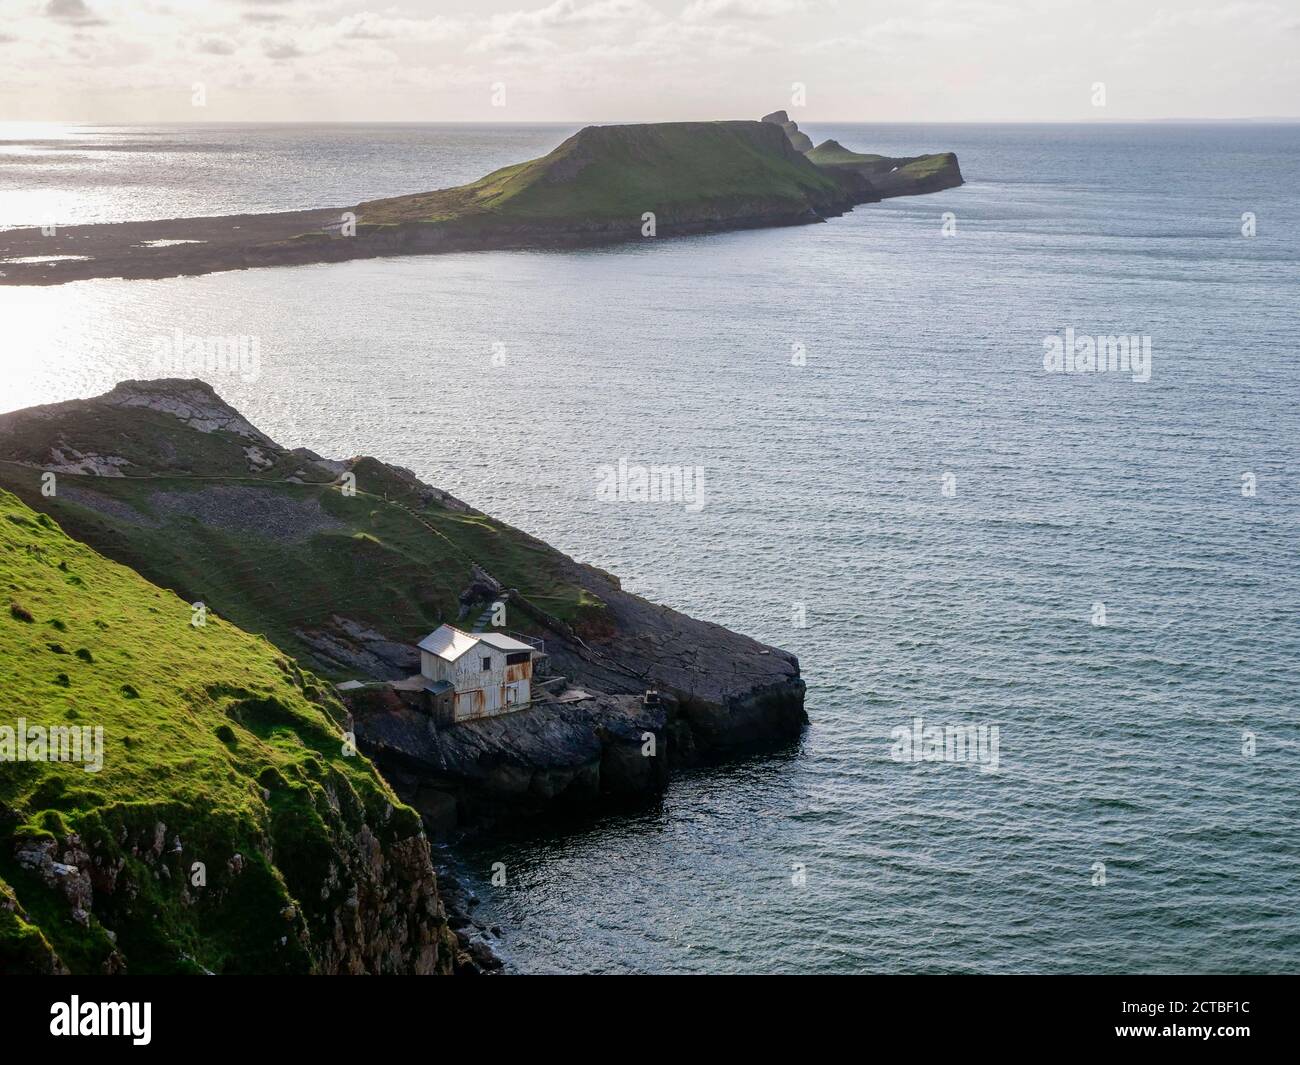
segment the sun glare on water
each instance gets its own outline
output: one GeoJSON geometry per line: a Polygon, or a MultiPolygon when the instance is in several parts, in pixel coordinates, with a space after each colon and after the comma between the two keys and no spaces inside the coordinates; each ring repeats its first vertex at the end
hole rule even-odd
{"type": "Polygon", "coordinates": [[[23,121],[0,121],[0,142],[16,141],[72,140],[81,127],[66,123],[23,121]]]}

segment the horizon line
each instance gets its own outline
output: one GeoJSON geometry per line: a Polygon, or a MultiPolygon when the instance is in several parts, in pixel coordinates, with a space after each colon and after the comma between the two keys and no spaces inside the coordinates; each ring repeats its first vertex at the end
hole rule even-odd
{"type": "MultiPolygon", "coordinates": [[[[324,125],[387,125],[392,126],[451,125],[498,126],[545,125],[580,126],[637,125],[686,122],[758,121],[750,118],[633,120],[549,119],[400,119],[361,118],[343,119],[248,119],[231,117],[223,119],[209,118],[116,121],[62,118],[0,120],[0,129],[7,127],[52,125],[81,126],[242,125],[278,126],[324,125]]],[[[921,119],[917,120],[887,119],[804,118],[807,124],[892,125],[1044,126],[1057,125],[1100,126],[1201,124],[1218,125],[1300,124],[1300,116],[1242,116],[1226,118],[1198,117],[1172,117],[1116,119],[921,119]]]]}

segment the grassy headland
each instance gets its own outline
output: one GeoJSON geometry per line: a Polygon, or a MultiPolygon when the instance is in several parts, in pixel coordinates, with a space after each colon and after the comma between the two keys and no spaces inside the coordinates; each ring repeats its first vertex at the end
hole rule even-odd
{"type": "Polygon", "coordinates": [[[748,216],[796,217],[828,208],[840,198],[837,184],[808,163],[777,131],[755,122],[684,122],[585,127],[545,156],[498,170],[471,184],[436,192],[366,202],[355,208],[361,221],[368,224],[424,223],[461,228],[544,224],[562,226],[622,225],[639,232],[643,212],[654,212],[659,222],[683,223],[748,216]]]}
{"type": "Polygon", "coordinates": [[[102,770],[90,773],[78,762],[10,761],[0,764],[0,881],[0,972],[64,967],[76,972],[214,972],[413,971],[436,967],[442,922],[419,818],[399,802],[364,757],[344,753],[343,708],[323,685],[262,638],[245,633],[213,613],[196,627],[189,603],[68,537],[51,518],[0,491],[0,574],[5,600],[0,615],[0,656],[5,661],[1,725],[103,728],[102,770]]]}

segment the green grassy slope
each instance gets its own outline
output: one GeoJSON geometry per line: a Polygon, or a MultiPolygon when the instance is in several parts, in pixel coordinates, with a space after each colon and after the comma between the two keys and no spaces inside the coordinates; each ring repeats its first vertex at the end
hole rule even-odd
{"type": "Polygon", "coordinates": [[[663,221],[693,220],[708,214],[767,209],[792,213],[822,207],[840,198],[839,186],[792,149],[779,127],[755,122],[688,122],[586,127],[544,157],[498,170],[471,184],[446,190],[369,202],[356,208],[362,223],[429,222],[462,226],[518,225],[538,222],[584,224],[624,220],[640,224],[641,213],[652,210],[663,221]]]}
{"type": "Polygon", "coordinates": [[[956,156],[952,153],[939,153],[923,156],[902,165],[894,173],[895,177],[923,181],[936,177],[956,167],[956,156]]]}
{"type": "MultiPolygon", "coordinates": [[[[304,452],[288,452],[247,424],[202,382],[127,382],[105,396],[0,416],[0,486],[61,523],[70,533],[189,602],[202,602],[245,630],[262,635],[298,658],[314,654],[299,633],[327,625],[335,615],[411,644],[442,622],[456,620],[475,563],[549,613],[587,633],[603,630],[603,602],[572,581],[566,559],[548,545],[488,516],[440,499],[407,473],[367,457],[348,462],[357,494],[346,496],[337,482],[340,469],[304,452]],[[81,455],[110,460],[122,477],[58,472],[55,495],[41,493],[42,477],[56,453],[66,459],[81,455]],[[138,405],[141,397],[182,408],[183,417],[138,405]],[[251,446],[261,461],[253,464],[246,453],[251,446]],[[214,421],[234,428],[212,429],[214,421]]],[[[356,672],[315,659],[315,668],[333,678],[357,676],[356,672]]],[[[529,617],[515,610],[509,627],[531,632],[529,617]]]]}
{"type": "Polygon", "coordinates": [[[805,154],[807,158],[818,165],[824,166],[873,164],[883,166],[892,165],[893,159],[876,154],[854,152],[844,147],[836,141],[829,139],[805,154]]]}
{"type": "MultiPolygon", "coordinates": [[[[202,602],[245,630],[259,634],[301,658],[313,654],[299,633],[318,628],[337,615],[412,644],[442,622],[458,618],[460,592],[469,585],[474,561],[553,615],[581,627],[599,623],[600,601],[558,574],[558,555],[547,546],[484,515],[411,501],[415,514],[393,496],[384,499],[382,478],[360,469],[356,496],[344,496],[337,486],[248,479],[207,479],[176,477],[103,478],[60,475],[60,494],[48,500],[39,495],[39,471],[0,463],[0,483],[53,515],[74,533],[189,602],[202,602]],[[239,491],[221,499],[262,516],[245,525],[214,525],[201,497],[214,489],[239,491]],[[312,532],[318,521],[329,526],[312,532]]],[[[511,628],[529,630],[527,617],[511,617],[511,628]]],[[[328,664],[319,669],[334,676],[328,664]]]]}
{"type": "Polygon", "coordinates": [[[0,762],[0,972],[38,970],[50,947],[72,971],[97,972],[124,962],[130,972],[306,972],[336,964],[330,942],[349,893],[368,894],[362,840],[372,831],[383,848],[424,847],[418,817],[397,801],[366,759],[342,753],[342,708],[326,689],[270,644],[216,617],[195,628],[188,604],[66,535],[53,520],[0,491],[0,724],[103,726],[103,769],[93,774],[77,763],[0,762]],[[19,857],[43,848],[61,862],[72,856],[94,883],[94,905],[84,917],[58,884],[19,857]],[[206,867],[206,887],[191,884],[195,861],[206,867]]]}

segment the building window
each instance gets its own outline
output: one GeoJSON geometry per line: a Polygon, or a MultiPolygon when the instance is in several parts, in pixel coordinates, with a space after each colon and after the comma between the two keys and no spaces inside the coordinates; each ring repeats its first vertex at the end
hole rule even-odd
{"type": "Polygon", "coordinates": [[[512,665],[524,663],[529,661],[531,657],[531,652],[513,652],[507,653],[506,660],[507,665],[512,665]]]}
{"type": "Polygon", "coordinates": [[[482,670],[486,672],[491,671],[491,660],[490,656],[484,656],[482,659],[482,670]]]}

